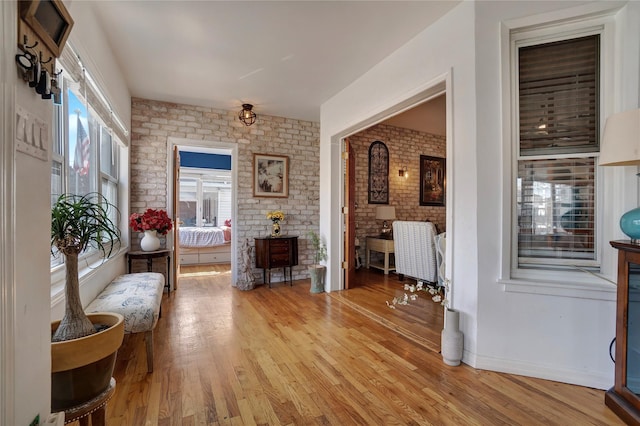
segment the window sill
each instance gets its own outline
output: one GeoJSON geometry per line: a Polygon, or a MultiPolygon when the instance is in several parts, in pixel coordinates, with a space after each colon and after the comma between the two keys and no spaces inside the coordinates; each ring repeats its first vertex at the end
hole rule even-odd
{"type": "MultiPolygon", "coordinates": [[[[104,259],[97,254],[86,259],[80,259],[78,268],[80,287],[81,289],[83,284],[88,281],[91,277],[100,272],[100,267],[111,262],[118,261],[122,261],[123,256],[128,252],[128,247],[122,246],[117,252],[115,251],[108,259],[104,259]]],[[[66,278],[66,268],[63,264],[52,269],[51,278],[51,307],[61,302],[64,298],[66,278]]]]}
{"type": "Polygon", "coordinates": [[[503,285],[504,292],[534,294],[555,296],[584,299],[589,299],[609,301],[616,301],[616,294],[617,288],[614,284],[606,282],[593,277],[580,282],[570,281],[557,281],[546,279],[516,278],[504,279],[500,279],[496,282],[503,285]]]}

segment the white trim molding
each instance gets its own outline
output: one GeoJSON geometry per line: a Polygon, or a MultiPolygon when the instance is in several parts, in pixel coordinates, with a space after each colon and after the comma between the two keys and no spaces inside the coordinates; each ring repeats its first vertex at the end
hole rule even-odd
{"type": "Polygon", "coordinates": [[[17,2],[4,2],[0,3],[0,17],[2,24],[2,46],[0,50],[0,127],[1,131],[0,156],[0,321],[0,390],[0,424],[7,425],[15,424],[15,325],[16,297],[14,273],[15,268],[14,255],[14,187],[14,152],[15,80],[14,73],[10,72],[14,69],[13,58],[15,54],[15,34],[17,34],[17,2]]]}

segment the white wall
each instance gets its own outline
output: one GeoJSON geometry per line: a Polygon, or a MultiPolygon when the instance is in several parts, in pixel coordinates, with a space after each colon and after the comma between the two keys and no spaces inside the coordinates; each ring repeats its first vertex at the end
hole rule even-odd
{"type": "MultiPolygon", "coordinates": [[[[508,75],[502,65],[509,58],[501,58],[501,25],[506,24],[504,28],[508,37],[509,26],[547,22],[592,14],[596,12],[614,13],[622,4],[614,2],[599,2],[581,5],[575,2],[477,2],[476,7],[476,106],[478,117],[477,136],[477,192],[482,195],[477,212],[479,226],[477,230],[479,244],[477,264],[478,272],[478,338],[476,367],[528,375],[601,388],[613,386],[613,364],[609,357],[609,343],[615,335],[615,287],[604,282],[592,285],[590,290],[563,290],[563,276],[558,276],[556,284],[543,281],[521,282],[525,286],[514,285],[507,280],[501,281],[501,257],[508,264],[502,253],[508,253],[509,210],[502,210],[503,197],[508,197],[509,167],[500,167],[510,142],[504,131],[509,108],[503,97],[502,84],[508,84],[508,75]]],[[[605,82],[604,98],[605,116],[617,110],[636,107],[638,100],[637,78],[620,78],[626,74],[638,75],[639,3],[629,5],[627,10],[617,14],[614,23],[618,47],[614,47],[615,56],[607,56],[607,62],[614,64],[613,84],[605,82]],[[632,93],[632,98],[624,99],[627,93],[632,93]]],[[[619,215],[605,210],[607,221],[601,228],[602,236],[603,274],[615,280],[615,252],[606,242],[619,236],[614,225],[619,215]]],[[[608,186],[612,184],[613,175],[608,171],[600,169],[608,186]]],[[[627,197],[637,201],[635,187],[628,188],[627,197]]],[[[614,203],[607,202],[605,193],[601,199],[608,208],[614,203]]],[[[585,273],[584,283],[591,278],[585,273]]],[[[611,46],[604,46],[611,53],[611,46]]]]}
{"type": "MultiPolygon", "coordinates": [[[[364,125],[369,125],[387,111],[409,99],[445,73],[451,79],[446,94],[451,101],[448,132],[448,191],[448,236],[452,237],[448,277],[452,280],[454,307],[462,312],[461,325],[465,335],[464,362],[477,367],[516,373],[602,388],[611,387],[613,367],[608,354],[609,343],[615,332],[614,291],[604,283],[593,291],[561,290],[562,296],[509,291],[501,281],[503,252],[508,253],[509,210],[502,207],[510,170],[503,168],[504,144],[511,142],[503,140],[504,112],[502,84],[507,77],[502,66],[501,33],[503,22],[554,11],[567,18],[600,8],[620,8],[621,2],[501,2],[464,2],[436,23],[324,104],[321,110],[321,233],[327,237],[330,253],[328,290],[340,289],[340,271],[342,176],[339,139],[364,125]]],[[[638,65],[639,3],[631,3],[616,18],[618,56],[625,59],[615,63],[618,84],[605,94],[617,98],[617,110],[638,106],[638,65]]],[[[620,200],[630,194],[637,201],[635,184],[627,184],[620,200]]],[[[623,172],[605,172],[605,181],[619,179],[623,172]]],[[[604,268],[609,275],[613,272],[609,261],[604,268]]],[[[609,226],[609,236],[615,237],[614,226],[609,226]]]]}
{"type": "MultiPolygon", "coordinates": [[[[50,202],[50,183],[51,163],[16,151],[15,146],[16,107],[20,105],[51,128],[52,102],[42,99],[18,77],[14,60],[16,45],[17,2],[1,2],[2,40],[0,82],[2,86],[2,105],[0,112],[2,123],[0,163],[1,170],[0,211],[2,246],[0,253],[0,309],[2,316],[0,327],[0,425],[29,425],[36,415],[46,418],[50,408],[50,331],[51,309],[51,276],[49,268],[50,202]]],[[[98,27],[85,25],[75,12],[75,5],[83,2],[75,2],[71,13],[77,24],[72,31],[71,40],[82,40],[82,44],[90,54],[90,63],[102,70],[108,70],[108,93],[123,121],[129,122],[130,98],[120,71],[116,67],[110,51],[106,50],[103,36],[98,27]]],[[[114,260],[114,266],[94,274],[93,286],[103,285],[125,268],[121,257],[114,260]]],[[[81,290],[88,295],[93,292],[89,284],[81,290]]]]}
{"type": "Polygon", "coordinates": [[[452,254],[448,267],[453,289],[453,307],[464,312],[461,321],[465,334],[466,357],[475,352],[475,332],[477,265],[476,216],[466,213],[476,211],[477,197],[474,186],[470,186],[468,182],[475,182],[476,169],[475,148],[475,137],[474,20],[474,7],[472,2],[464,2],[323,105],[321,109],[321,165],[320,232],[326,236],[329,250],[329,270],[327,288],[335,291],[341,286],[340,258],[341,236],[341,218],[339,214],[342,197],[342,188],[339,138],[371,124],[371,118],[376,119],[429,91],[435,85],[447,84],[447,113],[450,119],[447,131],[447,162],[454,167],[448,167],[447,190],[447,210],[448,220],[455,224],[454,229],[447,226],[448,244],[452,254]]]}

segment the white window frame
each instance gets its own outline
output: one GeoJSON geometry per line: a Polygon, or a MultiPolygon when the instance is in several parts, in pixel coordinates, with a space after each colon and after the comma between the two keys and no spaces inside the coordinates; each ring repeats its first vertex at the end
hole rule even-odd
{"type": "MultiPolygon", "coordinates": [[[[102,128],[110,129],[101,117],[97,115],[89,103],[87,110],[92,119],[99,126],[93,135],[87,122],[87,132],[92,136],[96,136],[95,145],[92,140],[92,156],[96,158],[92,164],[96,169],[93,185],[96,192],[102,193],[102,180],[106,179],[116,183],[116,205],[120,211],[121,216],[116,223],[122,231],[127,222],[126,218],[122,217],[126,212],[121,204],[123,201],[120,195],[121,187],[121,180],[127,171],[123,169],[122,158],[129,158],[126,154],[127,146],[111,131],[112,145],[116,146],[117,167],[116,171],[117,177],[106,174],[101,171],[100,144],[102,136],[102,128]]],[[[72,85],[77,87],[78,83],[67,79],[63,83],[61,88],[64,98],[63,105],[54,107],[54,118],[56,124],[52,126],[52,136],[55,142],[57,138],[62,138],[62,146],[63,152],[62,156],[54,154],[52,159],[62,162],[62,193],[68,193],[68,175],[66,171],[69,157],[68,130],[67,91],[72,85]],[[62,129],[58,124],[62,122],[62,129]]],[[[51,264],[51,293],[52,303],[56,303],[64,295],[64,288],[66,268],[63,256],[59,255],[60,261],[51,264]]],[[[79,258],[79,270],[81,278],[86,275],[94,274],[99,266],[105,262],[101,253],[97,248],[81,254],[79,258]]],[[[120,248],[114,247],[114,254],[127,248],[127,233],[122,234],[120,248]]]]}
{"type": "MultiPolygon", "coordinates": [[[[196,180],[196,186],[195,190],[196,194],[196,224],[191,226],[201,227],[205,225],[202,218],[203,214],[204,184],[205,181],[210,181],[214,180],[207,175],[215,173],[215,169],[202,169],[190,167],[181,167],[181,173],[180,178],[196,180]]],[[[220,207],[218,203],[216,207],[217,227],[223,226],[225,222],[220,219],[220,207]]],[[[230,194],[232,190],[232,186],[229,182],[228,190],[230,194]]],[[[231,171],[222,170],[226,173],[231,171]]],[[[181,221],[185,219],[181,217],[181,221]]],[[[231,175],[229,179],[231,182],[231,175]]]]}
{"type": "MultiPolygon", "coordinates": [[[[503,213],[502,262],[501,273],[498,283],[503,285],[505,291],[600,299],[615,300],[615,288],[609,280],[615,280],[615,252],[607,249],[609,240],[614,238],[607,232],[603,232],[603,222],[618,220],[609,212],[605,212],[601,202],[596,205],[595,241],[598,248],[596,253],[600,273],[589,273],[582,269],[571,270],[527,269],[518,267],[516,179],[518,163],[518,110],[517,49],[524,44],[539,44],[578,37],[596,33],[600,33],[600,136],[604,128],[605,118],[611,113],[614,84],[614,10],[606,10],[583,12],[584,18],[576,18],[581,13],[539,15],[503,23],[502,31],[503,111],[504,170],[503,213]]],[[[603,188],[603,173],[596,172],[596,200],[600,199],[603,188]]]]}

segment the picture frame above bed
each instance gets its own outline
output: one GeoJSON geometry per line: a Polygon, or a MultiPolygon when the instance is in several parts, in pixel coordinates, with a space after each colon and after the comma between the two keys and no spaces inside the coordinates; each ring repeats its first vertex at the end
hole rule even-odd
{"type": "Polygon", "coordinates": [[[284,198],[288,197],[289,173],[289,157],[287,156],[264,154],[253,154],[253,197],[279,197],[284,198]]]}

